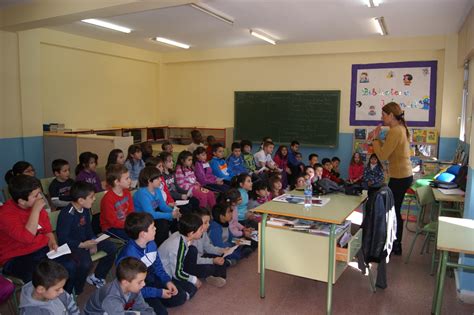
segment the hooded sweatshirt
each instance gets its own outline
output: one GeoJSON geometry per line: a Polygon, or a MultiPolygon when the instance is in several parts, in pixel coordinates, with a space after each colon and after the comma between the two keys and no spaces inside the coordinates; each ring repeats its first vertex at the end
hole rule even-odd
{"type": "Polygon", "coordinates": [[[79,315],[80,312],[72,296],[66,292],[64,292],[55,299],[46,301],[40,301],[33,298],[33,294],[34,288],[32,282],[28,282],[28,283],[24,285],[21,292],[20,303],[19,307],[21,315],[79,315]]]}

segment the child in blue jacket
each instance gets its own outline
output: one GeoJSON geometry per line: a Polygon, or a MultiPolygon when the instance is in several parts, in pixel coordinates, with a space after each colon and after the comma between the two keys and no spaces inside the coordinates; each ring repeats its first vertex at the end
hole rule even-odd
{"type": "MultiPolygon", "coordinates": [[[[230,248],[236,245],[239,245],[239,239],[235,239],[229,228],[229,224],[232,219],[232,206],[228,203],[221,203],[214,206],[212,210],[213,218],[214,218],[210,225],[209,232],[209,237],[214,246],[222,248],[230,248]]],[[[236,263],[236,261],[242,258],[248,257],[253,250],[247,245],[240,245],[234,252],[226,257],[227,262],[231,265],[236,263]]]]}
{"type": "Polygon", "coordinates": [[[218,143],[213,145],[212,149],[213,157],[210,161],[210,165],[213,173],[216,177],[223,180],[227,184],[229,184],[233,175],[229,170],[226,162],[224,158],[224,148],[222,144],[218,143]]]}
{"type": "Polygon", "coordinates": [[[232,151],[231,155],[227,158],[227,164],[229,171],[229,173],[233,176],[239,175],[242,173],[247,173],[247,170],[245,166],[244,160],[241,154],[241,147],[240,143],[236,142],[234,142],[231,147],[232,151]]]}

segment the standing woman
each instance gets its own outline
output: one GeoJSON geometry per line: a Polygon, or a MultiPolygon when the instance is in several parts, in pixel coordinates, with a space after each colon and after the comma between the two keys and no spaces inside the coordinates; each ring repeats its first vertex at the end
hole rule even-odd
{"type": "Polygon", "coordinates": [[[397,238],[393,245],[393,253],[396,255],[402,255],[402,246],[401,246],[403,230],[403,222],[401,216],[401,207],[406,191],[411,185],[413,180],[412,169],[410,159],[410,135],[404,117],[404,113],[398,103],[391,102],[382,107],[382,116],[383,124],[390,127],[383,144],[378,138],[381,130],[380,124],[373,132],[373,148],[375,153],[380,160],[388,160],[389,164],[388,169],[390,178],[388,186],[392,191],[394,198],[395,207],[397,222],[397,238]]]}

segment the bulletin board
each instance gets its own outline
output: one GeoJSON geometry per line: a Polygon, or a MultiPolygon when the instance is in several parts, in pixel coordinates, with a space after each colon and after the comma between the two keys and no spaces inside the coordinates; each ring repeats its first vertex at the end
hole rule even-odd
{"type": "Polygon", "coordinates": [[[381,124],[381,110],[384,105],[392,101],[398,103],[405,112],[405,119],[409,126],[426,127],[434,127],[436,119],[436,94],[437,72],[437,61],[418,61],[414,62],[379,63],[375,64],[352,64],[351,98],[350,111],[350,125],[357,126],[368,126],[381,124]]]}

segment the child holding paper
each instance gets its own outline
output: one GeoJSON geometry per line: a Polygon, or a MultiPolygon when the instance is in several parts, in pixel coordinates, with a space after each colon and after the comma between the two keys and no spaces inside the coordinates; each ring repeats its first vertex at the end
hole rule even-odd
{"type": "Polygon", "coordinates": [[[59,214],[56,233],[57,233],[59,244],[67,244],[71,250],[71,255],[76,265],[76,280],[74,288],[76,296],[81,294],[86,280],[90,284],[99,288],[105,285],[105,279],[108,272],[111,268],[113,264],[115,256],[116,248],[112,242],[105,240],[98,242],[95,239],[90,220],[90,209],[95,199],[94,189],[93,185],[85,182],[75,182],[71,188],[70,194],[72,201],[69,205],[63,208],[59,214]],[[94,273],[89,276],[87,275],[92,267],[91,255],[98,251],[104,251],[108,255],[100,259],[94,273]]]}
{"type": "Polygon", "coordinates": [[[227,248],[221,248],[214,246],[211,242],[207,233],[211,216],[210,211],[205,208],[201,208],[195,213],[201,217],[203,223],[202,228],[203,233],[201,238],[193,242],[193,244],[189,246],[187,254],[184,261],[184,271],[190,274],[196,275],[199,278],[205,278],[208,283],[217,287],[223,287],[226,283],[226,266],[224,257],[220,257],[227,251],[230,253],[227,248]]]}

